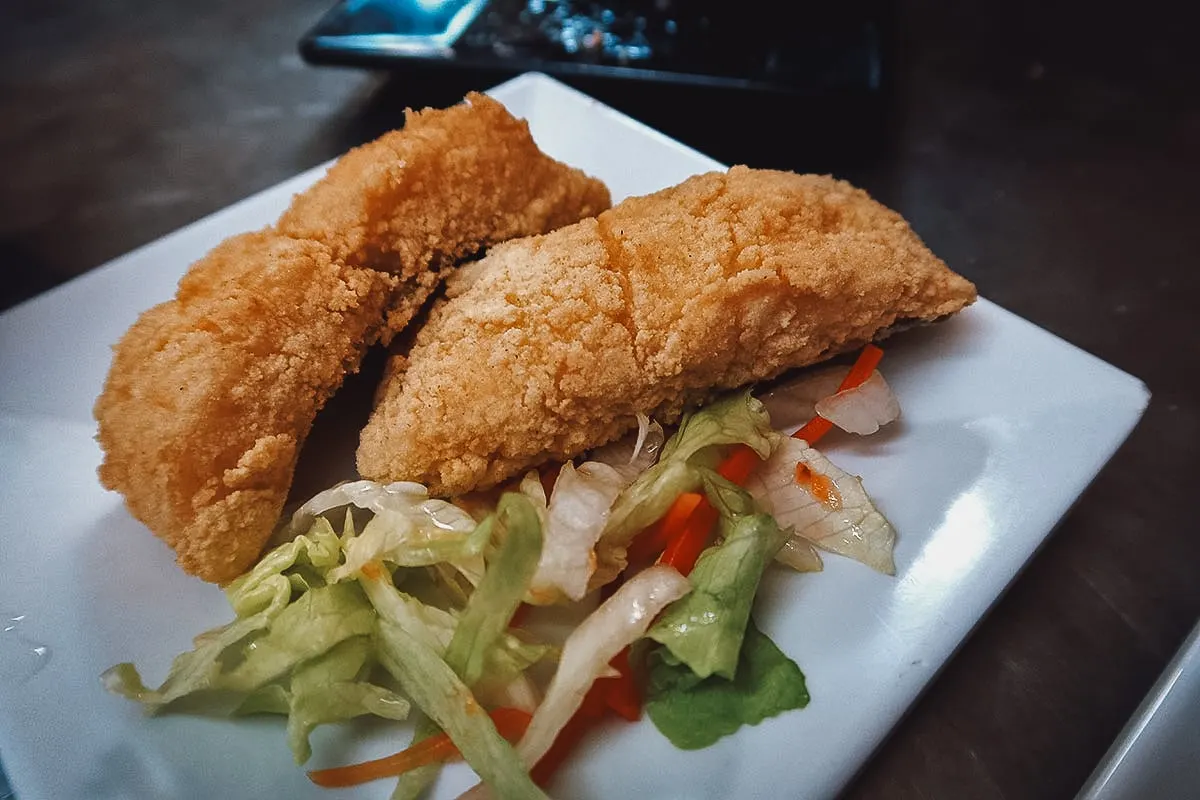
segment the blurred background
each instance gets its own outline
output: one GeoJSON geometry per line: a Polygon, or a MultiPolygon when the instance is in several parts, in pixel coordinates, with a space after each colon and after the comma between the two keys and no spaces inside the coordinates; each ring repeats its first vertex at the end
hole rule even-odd
{"type": "Polygon", "coordinates": [[[834,174],[852,180],[904,214],[937,254],[977,283],[983,295],[1145,380],[1155,398],[1139,429],[1056,534],[847,792],[849,797],[1068,797],[1078,790],[1200,614],[1200,546],[1190,505],[1191,481],[1199,478],[1200,407],[1194,368],[1200,361],[1200,337],[1194,332],[1200,209],[1200,56],[1180,5],[902,0],[845,4],[671,2],[590,4],[527,0],[473,4],[460,19],[433,0],[407,0],[390,16],[368,1],[333,9],[333,0],[113,0],[104,3],[5,0],[0,21],[0,310],[400,125],[405,106],[445,105],[536,65],[722,161],[834,174]],[[404,25],[425,37],[383,35],[404,25]]]}
{"type": "MultiPolygon", "coordinates": [[[[679,59],[683,71],[746,79],[674,84],[577,73],[564,78],[721,160],[810,171],[831,171],[856,181],[909,216],[938,253],[979,282],[986,294],[1022,290],[1011,271],[1050,282],[1065,257],[1145,263],[1186,258],[1183,222],[1196,216],[1196,193],[1187,180],[1200,158],[1193,31],[1145,4],[1116,13],[1082,2],[953,3],[934,0],[875,0],[817,14],[817,3],[675,3],[659,1],[620,5],[644,7],[651,23],[671,19],[698,44],[679,59]],[[1039,238],[1049,216],[1066,215],[1051,243],[1039,238]],[[1136,219],[1141,236],[1120,237],[1136,219]],[[988,285],[994,270],[1003,276],[1003,287],[988,285]],[[716,19],[706,30],[695,20],[716,19]]],[[[214,0],[202,4],[124,0],[95,4],[7,0],[0,32],[0,249],[6,304],[57,283],[401,124],[404,106],[444,105],[513,74],[554,48],[527,47],[507,72],[502,54],[451,68],[427,52],[388,62],[392,72],[310,67],[299,54],[302,38],[311,57],[335,61],[308,36],[335,0],[214,0]]],[[[496,6],[547,6],[535,0],[496,6]]],[[[671,63],[656,52],[652,66],[671,63]]]]}

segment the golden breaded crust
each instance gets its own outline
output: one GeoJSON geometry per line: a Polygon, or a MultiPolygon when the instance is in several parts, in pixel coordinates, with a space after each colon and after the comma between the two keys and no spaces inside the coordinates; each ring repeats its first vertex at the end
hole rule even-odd
{"type": "Polygon", "coordinates": [[[975,300],[975,288],[930,253],[901,217],[848,184],[830,178],[734,167],[727,173],[709,173],[646,197],[629,199],[593,220],[498,247],[472,269],[471,280],[431,315],[404,363],[394,367],[357,451],[360,474],[373,479],[420,481],[442,496],[487,487],[540,462],[570,458],[622,435],[641,411],[667,422],[714,392],[733,388],[861,346],[900,322],[938,320],[975,300]]]}
{"type": "Polygon", "coordinates": [[[105,460],[99,471],[104,486],[124,492],[131,512],[174,547],[182,568],[209,581],[225,582],[237,576],[257,557],[284,505],[300,445],[318,409],[340,384],[346,371],[356,371],[364,348],[377,337],[397,279],[389,274],[341,265],[323,244],[284,237],[269,230],[231,238],[193,266],[181,283],[177,298],[147,311],[116,345],[113,365],[95,409],[105,460]]]}
{"type": "Polygon", "coordinates": [[[473,92],[464,103],[449,109],[408,112],[405,127],[349,152],[312,189],[297,197],[279,221],[279,230],[288,235],[323,242],[348,263],[392,271],[407,278],[457,261],[490,244],[511,238],[545,232],[607,210],[611,199],[603,183],[544,155],[535,144],[525,121],[513,117],[498,101],[473,92]]]}
{"type": "Polygon", "coordinates": [[[271,532],[289,491],[299,450],[321,406],[349,372],[357,371],[364,348],[380,339],[387,340],[407,326],[457,258],[512,236],[538,233],[595,214],[609,205],[603,184],[540,153],[524,124],[491,99],[471,94],[468,105],[410,115],[407,127],[344,156],[314,187],[296,197],[276,229],[232,238],[192,267],[181,281],[176,299],[146,312],[118,344],[108,380],[95,408],[105,460],[99,474],[105,486],[122,492],[132,513],[175,549],[182,568],[209,581],[227,582],[252,565],[271,532]]]}
{"type": "Polygon", "coordinates": [[[492,244],[512,238],[546,232],[600,213],[612,204],[604,183],[547,156],[536,146],[526,121],[515,117],[498,101],[478,93],[469,93],[462,104],[445,109],[407,110],[405,126],[348,152],[314,185],[296,197],[277,223],[281,234],[321,242],[347,264],[395,273],[405,280],[388,312],[382,340],[386,344],[406,326],[443,279],[448,267],[492,244]]]}

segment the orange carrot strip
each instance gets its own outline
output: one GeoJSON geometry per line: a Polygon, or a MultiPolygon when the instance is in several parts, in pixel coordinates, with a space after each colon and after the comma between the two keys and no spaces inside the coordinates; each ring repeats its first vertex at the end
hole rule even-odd
{"type": "Polygon", "coordinates": [[[870,378],[871,374],[875,371],[883,356],[883,350],[874,344],[867,344],[856,360],[850,371],[840,385],[838,391],[844,391],[860,385],[870,378]]]}
{"type": "Polygon", "coordinates": [[[699,556],[708,545],[718,514],[717,510],[705,499],[693,513],[684,531],[669,544],[659,562],[673,567],[685,576],[689,574],[699,556]]]}
{"type": "MultiPolygon", "coordinates": [[[[400,752],[387,757],[352,765],[308,772],[308,776],[313,783],[326,788],[337,788],[351,786],[386,777],[393,777],[426,765],[460,759],[462,755],[446,733],[441,733],[423,740],[400,752]]],[[[512,708],[500,708],[489,713],[499,733],[510,742],[518,741],[530,723],[531,715],[524,711],[512,708]]]]}
{"type": "Polygon", "coordinates": [[[814,444],[833,428],[833,423],[823,417],[816,415],[806,423],[791,436],[794,438],[804,440],[810,445],[814,444]]]}
{"type": "Polygon", "coordinates": [[[736,447],[719,466],[717,471],[721,476],[738,485],[742,485],[757,466],[761,463],[761,459],[751,447],[743,444],[736,447]]]}
{"type": "MultiPolygon", "coordinates": [[[[838,387],[837,392],[845,391],[857,387],[870,378],[883,356],[883,350],[874,344],[867,344],[859,355],[851,369],[838,387]]],[[[802,439],[810,445],[814,444],[833,428],[833,423],[817,414],[791,436],[797,439],[802,439]]]]}
{"type": "Polygon", "coordinates": [[[314,784],[327,788],[337,788],[358,785],[369,781],[398,775],[425,765],[454,760],[460,756],[459,751],[447,735],[439,734],[421,741],[398,753],[386,757],[349,766],[310,771],[307,775],[314,784]]]}
{"type": "Polygon", "coordinates": [[[619,675],[614,677],[601,679],[606,686],[605,700],[608,707],[622,717],[634,723],[641,718],[642,704],[641,694],[629,661],[629,649],[627,645],[609,664],[618,671],[619,675]]]}
{"type": "Polygon", "coordinates": [[[701,494],[693,492],[681,493],[664,516],[656,523],[648,527],[634,539],[628,551],[629,561],[634,563],[652,560],[660,554],[670,541],[675,536],[683,529],[691,515],[703,498],[701,494]]]}
{"type": "MultiPolygon", "coordinates": [[[[688,492],[680,495],[659,523],[646,529],[634,542],[629,551],[631,563],[647,560],[659,552],[663,553],[662,563],[678,567],[683,564],[687,570],[680,570],[686,575],[707,543],[717,516],[715,510],[700,493],[688,492]]],[[[736,484],[742,485],[761,461],[757,453],[747,445],[738,445],[718,466],[717,473],[736,484]]]]}

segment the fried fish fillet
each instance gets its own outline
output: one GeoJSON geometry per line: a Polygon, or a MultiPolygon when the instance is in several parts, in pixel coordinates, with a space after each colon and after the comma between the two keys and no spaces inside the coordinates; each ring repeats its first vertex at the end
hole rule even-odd
{"type": "Polygon", "coordinates": [[[530,136],[527,123],[512,116],[500,103],[485,95],[470,93],[463,104],[444,110],[409,113],[404,127],[343,156],[320,183],[297,197],[277,225],[282,234],[326,243],[335,257],[352,266],[367,266],[401,275],[404,289],[389,310],[385,342],[406,325],[437,285],[440,271],[488,245],[517,237],[546,232],[607,210],[611,199],[604,184],[545,156],[530,136]]]}
{"type": "Polygon", "coordinates": [[[231,238],[189,269],[174,299],[144,313],[117,345],[106,385],[94,408],[105,458],[99,472],[102,484],[123,494],[130,512],[170,545],[184,570],[210,581],[227,582],[252,565],[270,535],[286,499],[300,449],[317,412],[349,373],[358,370],[365,348],[402,330],[455,260],[508,237],[539,233],[599,212],[609,205],[607,189],[599,182],[540,153],[526,126],[489,98],[472,94],[464,106],[410,115],[405,128],[347,154],[311,189],[297,197],[276,227],[231,238]]]}
{"type": "Polygon", "coordinates": [[[708,173],[649,196],[629,199],[599,216],[545,235],[508,242],[471,267],[471,281],[432,313],[405,359],[398,358],[360,442],[357,467],[365,478],[422,481],[436,494],[452,495],[493,485],[542,461],[567,459],[616,438],[635,425],[638,411],[667,422],[710,395],[819,361],[886,335],[898,324],[935,320],[960,310],[976,298],[974,285],[950,270],[928,250],[900,216],[848,184],[826,177],[733,167],[726,173],[708,173]]]}
{"type": "Polygon", "coordinates": [[[122,492],[132,513],[175,549],[180,566],[207,580],[229,581],[254,561],[281,511],[301,444],[318,409],[339,385],[346,370],[355,368],[367,344],[377,337],[396,278],[380,271],[345,266],[320,243],[288,238],[269,230],[231,238],[191,268],[181,283],[176,299],[145,312],[118,344],[108,380],[95,408],[105,459],[99,474],[104,485],[122,492]]]}

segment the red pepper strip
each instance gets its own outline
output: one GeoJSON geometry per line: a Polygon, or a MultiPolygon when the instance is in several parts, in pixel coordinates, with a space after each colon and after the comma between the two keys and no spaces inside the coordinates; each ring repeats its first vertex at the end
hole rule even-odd
{"type": "Polygon", "coordinates": [[[598,680],[592,684],[579,708],[558,734],[553,744],[529,772],[536,784],[544,787],[556,771],[568,758],[585,735],[603,719],[607,711],[605,699],[606,688],[598,680]]]}
{"type": "MultiPolygon", "coordinates": [[[[868,344],[864,348],[849,372],[838,387],[837,392],[845,391],[857,387],[869,379],[883,357],[883,350],[874,344],[868,344]]],[[[833,423],[817,414],[793,434],[793,438],[805,440],[809,445],[813,445],[822,437],[832,429],[833,423]]]]}
{"type": "Polygon", "coordinates": [[[656,523],[647,528],[634,539],[628,551],[628,558],[631,563],[649,562],[660,554],[674,536],[682,530],[693,512],[703,499],[701,494],[694,492],[686,492],[678,497],[664,516],[656,523]]]}
{"type": "Polygon", "coordinates": [[[629,648],[627,645],[609,664],[619,672],[618,676],[600,679],[606,687],[605,698],[607,707],[632,723],[638,721],[641,716],[641,694],[629,662],[629,648]]]}
{"type": "MultiPolygon", "coordinates": [[[[390,756],[358,764],[309,772],[308,776],[313,783],[326,788],[337,788],[351,786],[386,777],[393,777],[429,764],[460,759],[462,755],[446,733],[442,733],[423,740],[400,752],[390,756]]],[[[511,708],[500,708],[491,712],[490,716],[501,735],[510,742],[515,742],[523,736],[532,716],[527,712],[511,708]]]]}
{"type": "Polygon", "coordinates": [[[690,573],[699,557],[708,544],[719,513],[706,499],[694,511],[684,531],[668,545],[659,563],[673,567],[686,577],[690,573]]]}

